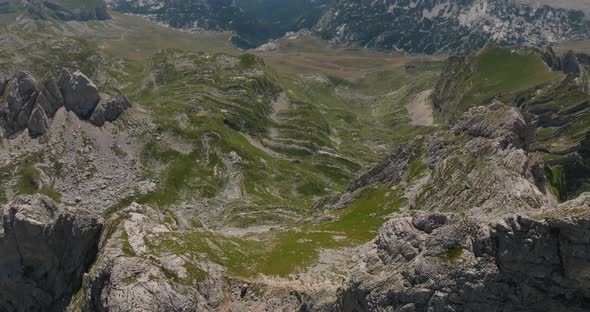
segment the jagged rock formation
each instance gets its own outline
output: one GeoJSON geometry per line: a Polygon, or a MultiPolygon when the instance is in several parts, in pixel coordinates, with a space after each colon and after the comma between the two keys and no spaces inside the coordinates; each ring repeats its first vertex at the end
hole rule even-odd
{"type": "Polygon", "coordinates": [[[498,222],[484,223],[460,216],[436,214],[394,218],[381,228],[372,252],[363,259],[364,268],[354,273],[349,285],[339,294],[338,311],[494,311],[501,307],[503,311],[586,311],[590,298],[590,255],[587,251],[590,237],[590,194],[586,194],[577,201],[559,206],[554,212],[558,217],[541,221],[524,217],[510,217],[498,222]],[[429,228],[421,226],[425,219],[429,221],[429,228]]]}
{"type": "Polygon", "coordinates": [[[52,78],[40,83],[26,71],[21,71],[9,80],[4,74],[0,74],[0,127],[2,131],[0,136],[10,138],[27,129],[29,134],[33,137],[42,136],[49,128],[50,120],[59,108],[63,106],[68,110],[73,111],[80,119],[88,120],[95,125],[102,126],[107,121],[112,122],[124,111],[130,107],[130,102],[124,95],[118,95],[113,97],[99,92],[95,84],[79,71],[72,73],[64,68],[58,82],[52,78]]]}
{"type": "Polygon", "coordinates": [[[19,196],[5,207],[1,216],[2,226],[0,230],[0,283],[2,290],[0,294],[0,311],[63,311],[73,295],[81,285],[83,273],[88,269],[96,254],[102,223],[101,219],[74,209],[63,207],[44,195],[35,195],[31,196],[19,196]]]}
{"type": "Polygon", "coordinates": [[[539,46],[565,39],[588,36],[590,25],[584,18],[582,11],[571,11],[544,6],[538,8],[503,0],[433,1],[420,0],[416,1],[394,0],[383,1],[361,0],[340,0],[335,2],[330,9],[317,24],[315,30],[322,37],[338,45],[359,45],[382,49],[394,49],[409,52],[420,52],[433,53],[441,51],[457,51],[466,48],[480,48],[491,42],[504,46],[523,45],[534,45],[539,46]]]}

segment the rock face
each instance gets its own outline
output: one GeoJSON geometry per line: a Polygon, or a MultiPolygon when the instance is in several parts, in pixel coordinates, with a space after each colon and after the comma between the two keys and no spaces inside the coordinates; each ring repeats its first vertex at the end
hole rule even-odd
{"type": "Polygon", "coordinates": [[[104,94],[100,94],[100,100],[95,109],[90,119],[91,123],[97,126],[102,126],[106,122],[111,122],[115,120],[126,110],[131,107],[131,105],[127,97],[122,95],[117,96],[112,98],[108,95],[104,94]]]}
{"type": "Polygon", "coordinates": [[[499,306],[505,311],[585,311],[590,297],[590,255],[587,251],[590,243],[590,193],[583,196],[583,203],[577,202],[574,210],[564,210],[564,206],[557,208],[561,218],[542,221],[521,217],[511,217],[496,223],[486,224],[467,218],[450,215],[420,215],[393,219],[382,227],[376,240],[373,251],[363,261],[362,269],[354,274],[348,286],[339,295],[338,311],[496,311],[499,306]],[[418,226],[421,222],[416,219],[431,220],[436,227],[430,231],[418,226]],[[572,216],[562,217],[570,212],[572,216]]]}
{"type": "Polygon", "coordinates": [[[75,210],[62,207],[43,195],[19,196],[4,208],[2,216],[2,226],[0,234],[0,311],[62,311],[82,282],[82,274],[87,270],[97,251],[97,245],[102,225],[101,219],[75,210]]]}
{"type": "Polygon", "coordinates": [[[315,29],[320,36],[338,45],[348,45],[353,44],[383,49],[392,49],[410,52],[420,52],[433,53],[441,51],[457,51],[466,48],[480,48],[488,42],[506,46],[521,45],[535,45],[540,46],[568,38],[587,37],[590,25],[584,18],[584,13],[580,11],[571,11],[549,7],[536,7],[503,0],[474,0],[460,1],[444,0],[440,1],[420,0],[416,1],[396,0],[381,1],[365,0],[336,0],[331,8],[319,21],[315,29]]]}
{"type": "Polygon", "coordinates": [[[27,128],[31,137],[37,137],[46,133],[50,126],[50,122],[57,110],[64,106],[75,113],[80,119],[89,120],[97,126],[102,126],[106,122],[111,122],[117,119],[119,115],[132,106],[129,101],[124,95],[112,96],[99,92],[95,84],[79,71],[73,73],[64,69],[60,77],[59,82],[52,78],[40,83],[29,73],[24,70],[10,78],[0,72],[0,127],[2,131],[1,137],[12,138],[27,128]]]}
{"type": "Polygon", "coordinates": [[[64,106],[75,113],[81,118],[88,119],[92,113],[100,100],[100,97],[98,89],[94,83],[78,70],[72,73],[67,70],[63,70],[59,80],[59,84],[64,100],[64,106]]]}

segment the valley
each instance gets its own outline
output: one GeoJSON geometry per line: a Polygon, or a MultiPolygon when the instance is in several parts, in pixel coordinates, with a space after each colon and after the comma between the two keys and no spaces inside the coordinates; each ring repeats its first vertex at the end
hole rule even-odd
{"type": "MultiPolygon", "coordinates": [[[[352,10],[347,1],[292,1],[297,18],[267,15],[272,1],[240,1],[241,11],[221,3],[193,1],[185,21],[177,19],[173,0],[164,9],[155,1],[111,1],[107,17],[64,18],[46,5],[39,11],[13,11],[0,15],[0,203],[4,208],[0,220],[0,300],[0,311],[433,311],[490,311],[504,303],[508,312],[550,307],[555,311],[583,311],[588,295],[590,183],[588,144],[590,88],[587,40],[578,37],[587,25],[572,12],[547,7],[544,11],[564,34],[552,48],[543,31],[522,47],[501,47],[519,41],[489,39],[487,34],[470,32],[455,42],[426,22],[411,31],[426,32],[442,42],[405,40],[375,32],[367,42],[336,29],[340,17],[367,26],[375,6],[352,10]],[[229,28],[218,12],[283,24],[271,35],[254,38],[264,32],[229,28]],[[237,36],[248,41],[247,46],[236,44],[237,36]]],[[[86,12],[64,0],[60,5],[68,12],[86,12]]],[[[83,9],[104,7],[90,0],[83,9]]],[[[513,12],[510,6],[494,12],[513,12]]]]}

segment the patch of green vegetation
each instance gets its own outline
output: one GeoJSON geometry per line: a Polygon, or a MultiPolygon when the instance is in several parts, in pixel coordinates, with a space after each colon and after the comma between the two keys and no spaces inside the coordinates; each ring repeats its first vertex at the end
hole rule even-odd
{"type": "Polygon", "coordinates": [[[32,163],[26,161],[19,165],[16,172],[18,177],[15,187],[15,191],[17,195],[27,194],[29,195],[38,193],[43,194],[51,198],[57,202],[61,202],[62,195],[58,192],[50,185],[39,185],[41,176],[41,173],[39,169],[35,167],[32,163]]]}
{"type": "Polygon", "coordinates": [[[347,208],[334,212],[336,220],[302,224],[288,230],[279,229],[263,234],[242,238],[222,236],[213,232],[201,231],[185,234],[162,234],[157,238],[149,241],[152,250],[159,253],[188,254],[194,257],[204,254],[212,261],[221,264],[227,268],[230,275],[242,277],[253,277],[259,274],[275,276],[285,276],[303,271],[318,260],[320,250],[325,249],[348,247],[365,243],[374,238],[377,230],[385,221],[385,216],[395,212],[406,202],[406,198],[401,198],[400,192],[388,189],[371,189],[361,193],[358,198],[347,208]]]}
{"type": "Polygon", "coordinates": [[[129,240],[129,236],[127,232],[123,229],[121,233],[120,238],[122,245],[122,250],[124,255],[128,257],[134,257],[137,255],[136,254],[132,246],[130,245],[129,240]]]}
{"type": "Polygon", "coordinates": [[[557,165],[552,167],[548,166],[545,169],[545,176],[549,184],[549,188],[552,192],[558,199],[562,201],[567,200],[568,195],[566,181],[562,166],[557,165]]]}
{"type": "Polygon", "coordinates": [[[465,60],[456,63],[453,68],[449,68],[445,70],[455,72],[454,76],[447,78],[451,80],[448,84],[449,88],[439,91],[442,96],[442,115],[451,118],[455,118],[468,108],[485,104],[493,98],[498,98],[510,103],[516,94],[547,83],[561,80],[563,73],[551,70],[544,61],[542,52],[534,48],[524,48],[516,49],[502,48],[490,45],[473,55],[467,56],[465,60]]]}
{"type": "Polygon", "coordinates": [[[385,217],[395,212],[407,202],[406,198],[402,197],[401,191],[389,189],[366,189],[359,194],[357,198],[347,208],[334,212],[338,220],[324,225],[320,226],[321,230],[332,231],[345,235],[351,242],[360,243],[366,242],[374,238],[379,227],[384,223],[385,217]]]}
{"type": "Polygon", "coordinates": [[[439,255],[439,257],[451,262],[455,262],[461,258],[464,252],[465,251],[461,248],[451,248],[444,252],[439,255]]]}

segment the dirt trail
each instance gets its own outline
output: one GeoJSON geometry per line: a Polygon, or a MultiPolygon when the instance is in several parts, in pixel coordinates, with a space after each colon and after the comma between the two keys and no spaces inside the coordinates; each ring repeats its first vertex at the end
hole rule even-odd
{"type": "Polygon", "coordinates": [[[434,121],[432,108],[431,101],[431,97],[433,90],[425,90],[417,95],[415,99],[410,103],[406,107],[412,119],[411,124],[421,126],[432,126],[434,121]]]}

